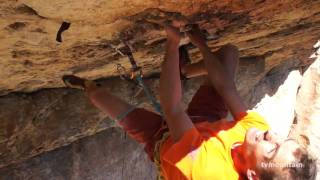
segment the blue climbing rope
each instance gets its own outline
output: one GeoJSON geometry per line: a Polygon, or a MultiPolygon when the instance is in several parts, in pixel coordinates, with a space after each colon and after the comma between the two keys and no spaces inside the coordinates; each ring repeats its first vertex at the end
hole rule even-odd
{"type": "Polygon", "coordinates": [[[149,89],[145,84],[143,80],[141,75],[137,75],[139,76],[136,76],[136,79],[142,87],[148,99],[149,99],[153,106],[156,111],[162,116],[162,112],[160,104],[159,104],[155,98],[151,93],[149,89]]]}
{"type": "MultiPolygon", "coordinates": [[[[158,112],[161,116],[163,115],[160,104],[159,104],[149,88],[146,85],[143,80],[142,76],[142,71],[140,67],[138,67],[133,56],[130,46],[125,42],[123,42],[125,46],[123,50],[123,51],[116,49],[121,55],[126,55],[128,58],[132,67],[131,70],[132,70],[131,79],[135,79],[142,88],[145,94],[151,103],[156,112],[158,112]]],[[[118,116],[118,120],[123,118],[131,112],[136,107],[132,107],[134,108],[131,108],[126,112],[118,116]]],[[[120,65],[118,64],[118,66],[122,66],[120,65]]],[[[119,69],[119,68],[120,67],[116,68],[119,69]]],[[[127,79],[129,78],[124,78],[127,79]]]]}

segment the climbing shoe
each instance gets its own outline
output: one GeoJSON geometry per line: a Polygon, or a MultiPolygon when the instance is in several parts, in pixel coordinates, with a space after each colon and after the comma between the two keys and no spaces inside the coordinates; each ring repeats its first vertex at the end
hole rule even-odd
{"type": "Polygon", "coordinates": [[[88,84],[89,80],[83,79],[79,77],[72,75],[64,75],[62,78],[63,81],[66,86],[72,88],[80,89],[84,90],[86,88],[86,84],[88,84]]]}

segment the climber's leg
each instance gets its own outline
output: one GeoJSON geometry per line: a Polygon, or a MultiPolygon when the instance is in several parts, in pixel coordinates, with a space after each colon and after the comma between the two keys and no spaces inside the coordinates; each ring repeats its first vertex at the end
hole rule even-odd
{"type": "Polygon", "coordinates": [[[92,81],[85,79],[72,75],[66,75],[61,78],[67,87],[85,90],[90,99],[94,105],[113,119],[116,119],[122,114],[133,108],[131,105],[107,92],[101,85],[92,81]]]}
{"type": "Polygon", "coordinates": [[[207,121],[212,122],[225,118],[227,116],[228,110],[225,103],[214,87],[209,82],[209,80],[205,80],[207,81],[201,85],[193,97],[191,101],[188,106],[187,111],[188,114],[194,123],[198,123],[203,121],[207,121]]]}
{"type": "Polygon", "coordinates": [[[84,89],[92,103],[99,109],[105,113],[110,117],[118,122],[121,127],[128,133],[128,135],[138,142],[144,144],[145,144],[145,149],[151,159],[152,159],[153,155],[153,150],[154,144],[157,140],[161,138],[161,132],[165,129],[161,127],[165,124],[160,115],[140,108],[136,108],[128,103],[113,95],[108,92],[105,88],[98,84],[92,81],[86,80],[72,75],[68,75],[63,77],[64,83],[69,87],[81,89],[84,89]]]}
{"type": "Polygon", "coordinates": [[[161,126],[162,120],[161,116],[143,109],[135,108],[131,105],[119,98],[109,93],[105,88],[96,86],[94,84],[85,89],[91,101],[94,105],[113,119],[118,120],[123,129],[127,131],[129,135],[132,135],[134,139],[141,143],[144,143],[150,140],[154,134],[161,126]]]}
{"type": "MultiPolygon", "coordinates": [[[[239,60],[239,57],[237,47],[234,46],[230,44],[221,47],[218,51],[214,52],[214,54],[218,57],[220,61],[228,72],[234,79],[239,60]]],[[[198,76],[207,75],[208,73],[203,61],[202,61],[195,63],[184,66],[181,70],[183,75],[188,78],[196,77],[198,76]]]]}
{"type": "Polygon", "coordinates": [[[204,62],[202,61],[199,62],[187,65],[181,68],[181,71],[183,75],[187,78],[191,78],[200,76],[207,75],[207,72],[204,66],[204,62]]]}
{"type": "Polygon", "coordinates": [[[91,83],[85,90],[92,103],[99,109],[105,113],[111,118],[114,119],[118,119],[119,116],[124,113],[133,108],[131,105],[119,98],[111,94],[104,88],[100,86],[98,86],[94,83],[91,83]]]}
{"type": "Polygon", "coordinates": [[[119,124],[128,134],[132,138],[138,142],[145,145],[145,150],[149,156],[152,161],[153,157],[154,146],[156,141],[161,138],[161,133],[164,122],[161,116],[155,113],[146,110],[141,108],[135,108],[129,104],[117,97],[110,94],[107,90],[102,87],[99,87],[94,84],[85,89],[92,103],[98,108],[114,119],[117,119],[119,124]],[[119,119],[119,116],[123,116],[123,117],[119,119]]]}

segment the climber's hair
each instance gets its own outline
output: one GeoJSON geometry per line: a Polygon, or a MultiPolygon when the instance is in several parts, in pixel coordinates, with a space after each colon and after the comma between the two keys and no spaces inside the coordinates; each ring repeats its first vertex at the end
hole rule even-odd
{"type": "Polygon", "coordinates": [[[308,152],[305,148],[301,147],[294,152],[295,159],[293,162],[289,163],[293,166],[283,167],[282,170],[283,173],[277,173],[269,169],[263,168],[259,170],[260,178],[262,180],[314,180],[316,177],[317,168],[316,165],[316,161],[308,152]]]}

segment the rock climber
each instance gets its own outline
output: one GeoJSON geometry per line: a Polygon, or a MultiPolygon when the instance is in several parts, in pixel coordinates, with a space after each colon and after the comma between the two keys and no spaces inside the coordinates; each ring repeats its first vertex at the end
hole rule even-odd
{"type": "Polygon", "coordinates": [[[179,28],[168,25],[164,26],[167,36],[164,62],[161,67],[160,86],[160,102],[164,117],[157,114],[141,108],[136,108],[108,92],[98,83],[71,75],[64,76],[63,81],[68,87],[84,89],[89,98],[94,105],[113,119],[117,119],[122,113],[128,113],[125,117],[118,120],[119,125],[134,139],[145,146],[145,150],[152,161],[158,164],[161,177],[165,179],[188,179],[201,180],[224,179],[228,180],[237,179],[313,179],[315,175],[315,163],[304,148],[294,139],[281,140],[273,133],[265,120],[256,112],[248,111],[237,90],[234,81],[239,58],[238,50],[236,46],[228,44],[223,46],[215,52],[212,53],[198,27],[193,27],[187,34],[190,40],[200,51],[204,60],[193,64],[188,64],[189,57],[187,50],[183,47],[179,48],[180,38],[179,28]],[[187,110],[183,109],[182,98],[181,75],[189,78],[197,76],[206,76],[206,80],[197,91],[188,106],[187,110]],[[232,114],[234,121],[225,121],[228,111],[232,114]]]}

